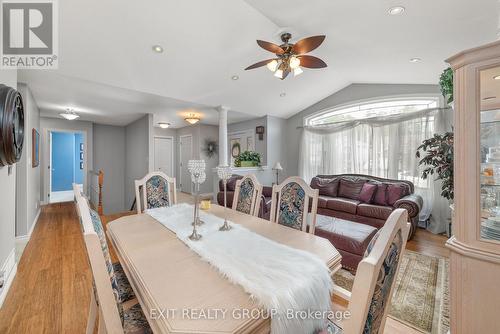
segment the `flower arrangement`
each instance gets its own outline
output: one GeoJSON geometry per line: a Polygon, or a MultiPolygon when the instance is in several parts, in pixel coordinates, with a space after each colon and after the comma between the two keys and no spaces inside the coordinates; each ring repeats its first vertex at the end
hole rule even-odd
{"type": "Polygon", "coordinates": [[[251,167],[260,166],[261,162],[261,157],[259,153],[254,151],[244,151],[238,155],[234,161],[235,168],[236,167],[251,167]]]}

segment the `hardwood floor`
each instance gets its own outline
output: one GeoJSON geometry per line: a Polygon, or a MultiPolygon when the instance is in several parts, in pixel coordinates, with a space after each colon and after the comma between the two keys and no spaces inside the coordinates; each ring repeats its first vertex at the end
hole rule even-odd
{"type": "MultiPolygon", "coordinates": [[[[53,204],[43,207],[39,220],[18,265],[18,271],[3,306],[0,310],[0,333],[68,333],[73,334],[84,333],[87,319],[91,287],[91,277],[80,228],[74,206],[72,202],[53,204]]],[[[446,240],[445,236],[437,236],[423,230],[418,230],[416,236],[407,244],[409,249],[427,254],[448,257],[448,250],[443,246],[446,240]]],[[[403,333],[419,333],[414,330],[396,321],[389,318],[386,324],[386,333],[396,334],[403,333]]],[[[131,212],[103,217],[104,224],[127,214],[135,214],[131,212]]],[[[189,196],[179,193],[179,201],[189,201],[189,196]]],[[[113,260],[116,261],[116,256],[111,249],[113,260]]]]}

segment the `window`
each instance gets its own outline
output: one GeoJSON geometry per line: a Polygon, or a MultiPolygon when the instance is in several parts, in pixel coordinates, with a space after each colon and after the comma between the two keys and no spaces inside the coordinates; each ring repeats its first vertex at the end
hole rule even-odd
{"type": "Polygon", "coordinates": [[[306,120],[306,124],[311,126],[318,125],[322,125],[360,120],[367,120],[378,117],[402,115],[414,112],[438,107],[439,99],[435,97],[431,98],[413,99],[399,99],[379,101],[373,101],[360,104],[352,105],[321,112],[307,119],[306,120]]]}

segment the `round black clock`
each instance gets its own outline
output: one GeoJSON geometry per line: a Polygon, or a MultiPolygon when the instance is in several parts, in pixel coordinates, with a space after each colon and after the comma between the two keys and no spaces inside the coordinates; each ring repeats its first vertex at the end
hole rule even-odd
{"type": "Polygon", "coordinates": [[[19,92],[12,88],[2,84],[0,84],[0,166],[10,165],[19,161],[21,157],[24,141],[24,111],[22,98],[19,92]]]}

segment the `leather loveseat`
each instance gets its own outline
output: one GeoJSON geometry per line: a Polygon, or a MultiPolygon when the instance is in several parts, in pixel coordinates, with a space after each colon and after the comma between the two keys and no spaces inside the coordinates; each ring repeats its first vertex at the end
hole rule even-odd
{"type": "Polygon", "coordinates": [[[344,174],[340,175],[318,175],[311,180],[311,188],[319,189],[318,214],[356,222],[372,226],[379,229],[384,225],[386,220],[395,208],[402,208],[407,210],[411,226],[409,238],[413,237],[418,223],[419,214],[423,203],[421,196],[414,194],[414,185],[410,181],[386,179],[372,176],[356,174],[344,174]]]}

